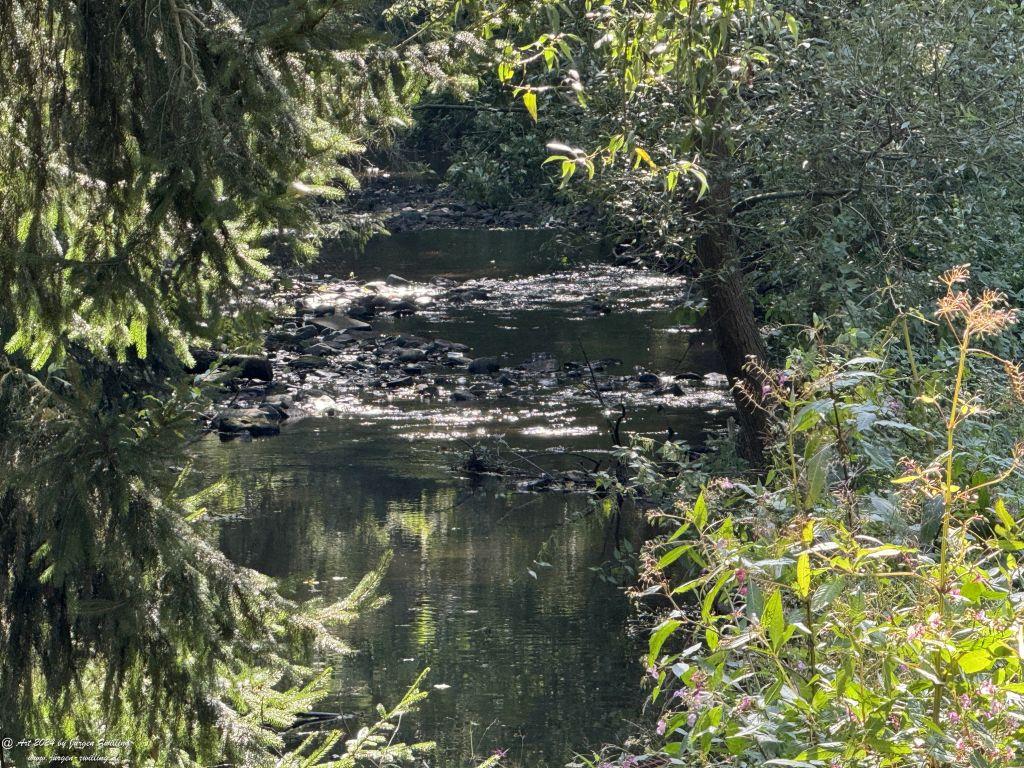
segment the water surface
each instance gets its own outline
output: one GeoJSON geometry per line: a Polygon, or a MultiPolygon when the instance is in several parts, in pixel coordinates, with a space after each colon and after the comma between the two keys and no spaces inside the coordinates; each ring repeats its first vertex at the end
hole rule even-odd
{"type": "Polygon", "coordinates": [[[566,259],[551,250],[547,232],[415,232],[373,242],[363,255],[327,248],[317,269],[326,274],[378,280],[397,273],[422,294],[439,278],[486,290],[486,297],[456,304],[439,302],[408,318],[375,318],[374,328],[387,333],[408,333],[470,344],[474,356],[495,356],[510,367],[543,352],[560,364],[525,391],[469,403],[417,398],[409,394],[339,389],[342,406],[328,416],[288,421],[277,438],[221,444],[211,437],[198,450],[208,477],[225,475],[237,481],[220,534],[228,556],[280,579],[290,594],[342,596],[389,550],[395,555],[382,587],[390,602],[355,626],[347,639],[357,652],[348,658],[323,660],[335,667],[334,694],[321,708],[354,714],[354,728],[376,702],[390,703],[428,666],[430,697],[416,717],[403,725],[403,739],[437,741],[436,766],[470,766],[496,749],[508,750],[506,764],[535,768],[562,765],[575,754],[628,736],[630,722],[639,717],[639,641],[627,631],[628,606],[620,591],[600,578],[597,570],[630,533],[629,524],[619,529],[591,510],[584,495],[521,492],[497,479],[468,478],[454,466],[466,445],[502,436],[510,449],[544,463],[561,456],[561,466],[586,465],[576,452],[606,458],[611,447],[604,410],[627,404],[627,430],[659,437],[670,431],[698,442],[708,424],[723,418],[727,408],[723,390],[688,381],[683,394],[657,396],[636,389],[606,394],[602,403],[584,377],[567,375],[564,362],[605,359],[624,378],[640,370],[655,371],[669,381],[674,373],[714,371],[717,361],[701,335],[681,325],[673,311],[690,293],[682,279],[607,266],[588,252],[566,259]]]}

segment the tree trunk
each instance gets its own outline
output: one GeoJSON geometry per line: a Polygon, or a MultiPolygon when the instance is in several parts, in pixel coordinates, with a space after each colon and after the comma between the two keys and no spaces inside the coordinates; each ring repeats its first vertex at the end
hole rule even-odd
{"type": "Polygon", "coordinates": [[[731,198],[728,182],[719,182],[712,187],[700,212],[701,230],[694,245],[700,269],[700,282],[707,298],[708,314],[717,347],[724,361],[725,371],[735,399],[741,431],[741,451],[744,457],[756,465],[763,465],[767,423],[766,414],[754,405],[743,390],[758,398],[762,383],[747,370],[747,363],[751,357],[763,365],[766,358],[766,349],[738,258],[736,238],[730,222],[731,198]]]}

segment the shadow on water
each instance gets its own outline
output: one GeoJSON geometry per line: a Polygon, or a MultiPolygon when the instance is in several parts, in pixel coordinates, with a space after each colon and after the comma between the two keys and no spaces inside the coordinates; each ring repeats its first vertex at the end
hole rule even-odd
{"type": "Polygon", "coordinates": [[[391,597],[387,605],[359,624],[349,642],[361,652],[353,658],[329,661],[338,669],[336,696],[322,707],[363,714],[379,701],[391,701],[428,665],[430,697],[405,737],[438,740],[438,766],[470,765],[472,752],[482,756],[497,748],[508,749],[513,764],[532,766],[560,765],[576,750],[617,737],[637,710],[638,650],[623,631],[628,608],[621,594],[589,570],[602,562],[606,540],[601,520],[573,521],[587,511],[586,500],[578,495],[512,493],[493,482],[472,485],[455,479],[430,449],[366,426],[334,420],[307,419],[284,430],[279,438],[245,445],[208,442],[201,451],[209,472],[242,478],[242,497],[233,502],[239,518],[222,525],[222,545],[230,557],[283,580],[289,592],[340,597],[390,549],[395,555],[382,589],[391,597]]]}
{"type": "MultiPolygon", "coordinates": [[[[279,437],[247,443],[202,442],[197,457],[209,478],[227,475],[238,480],[221,531],[222,545],[230,557],[280,579],[293,594],[344,595],[389,549],[396,555],[383,585],[389,604],[358,624],[349,640],[359,653],[343,660],[324,660],[337,668],[335,694],[325,706],[358,715],[380,701],[391,702],[428,665],[430,697],[412,723],[404,724],[405,738],[436,740],[438,766],[465,766],[497,749],[509,750],[507,763],[532,768],[562,765],[576,752],[624,737],[639,710],[640,648],[625,630],[628,606],[620,592],[593,572],[609,554],[606,526],[579,495],[517,493],[495,481],[469,483],[450,470],[450,454],[458,439],[500,434],[515,446],[530,450],[608,448],[599,404],[585,394],[586,383],[558,372],[536,381],[533,390],[469,405],[396,396],[383,402],[359,391],[352,393],[352,407],[339,415],[287,422],[279,437]]],[[[487,288],[487,298],[403,318],[374,320],[377,330],[469,343],[475,356],[493,355],[510,367],[539,352],[563,362],[610,357],[626,375],[636,367],[667,373],[714,370],[717,361],[700,336],[673,319],[673,307],[689,290],[681,279],[590,263],[569,265],[544,254],[549,232],[460,231],[409,233],[374,242],[360,255],[327,249],[318,271],[378,280],[392,273],[421,284],[439,276],[487,288]]],[[[713,412],[724,413],[722,392],[695,385],[681,395],[659,398],[632,391],[630,429],[663,436],[667,427],[697,440],[713,412]]]]}
{"type": "MultiPolygon", "coordinates": [[[[437,277],[458,280],[502,277],[544,273],[563,260],[554,246],[552,232],[543,230],[520,230],[457,229],[405,232],[372,239],[362,251],[355,251],[347,244],[327,242],[315,266],[317,270],[339,276],[353,273],[363,280],[377,280],[396,273],[409,280],[425,282],[437,277]]],[[[599,255],[596,249],[572,255],[574,259],[591,259],[599,255]]]]}

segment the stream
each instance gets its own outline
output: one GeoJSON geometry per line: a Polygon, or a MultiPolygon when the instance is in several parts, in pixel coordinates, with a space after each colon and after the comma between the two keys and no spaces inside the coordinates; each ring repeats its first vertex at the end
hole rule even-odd
{"type": "Polygon", "coordinates": [[[468,475],[458,465],[467,446],[500,440],[501,450],[533,466],[584,470],[607,460],[611,446],[606,413],[626,413],[622,431],[701,442],[706,429],[725,420],[730,405],[706,336],[683,324],[676,309],[690,294],[684,278],[611,265],[596,252],[559,253],[549,232],[522,230],[433,230],[374,239],[361,254],[330,244],[310,271],[309,280],[391,281],[395,292],[416,301],[416,313],[372,319],[374,334],[448,340],[469,346],[472,357],[496,357],[506,374],[471,375],[462,367],[438,372],[429,387],[397,386],[320,369],[296,377],[296,386],[312,387],[332,404],[286,419],[275,437],[220,442],[213,434],[198,445],[197,462],[205,478],[231,481],[219,528],[222,547],[231,558],[281,580],[286,595],[341,597],[389,550],[395,555],[381,588],[390,601],[349,629],[345,637],[355,653],[325,662],[334,668],[334,693],[317,708],[353,714],[349,727],[357,729],[377,702],[393,703],[425,667],[429,697],[415,716],[401,725],[401,739],[437,741],[432,763],[442,768],[469,766],[500,749],[508,754],[504,764],[532,768],[563,765],[575,755],[625,737],[641,714],[641,639],[629,632],[627,600],[599,572],[617,544],[611,526],[591,511],[586,493],[539,492],[528,482],[468,475]],[[446,394],[472,387],[480,394],[467,402],[446,394]]]}

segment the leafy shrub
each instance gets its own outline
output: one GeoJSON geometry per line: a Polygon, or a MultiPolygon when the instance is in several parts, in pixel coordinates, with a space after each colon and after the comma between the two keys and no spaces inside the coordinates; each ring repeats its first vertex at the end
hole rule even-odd
{"type": "Polygon", "coordinates": [[[1024,546],[1024,530],[1011,511],[1019,506],[1014,490],[1024,454],[1020,443],[1009,449],[997,417],[1011,395],[1024,400],[1024,378],[1019,367],[983,347],[1014,324],[1018,316],[997,292],[973,294],[958,287],[970,277],[965,267],[944,274],[945,292],[935,313],[936,363],[904,377],[881,356],[858,355],[844,361],[820,344],[792,356],[783,372],[760,371],[764,390],[750,394],[769,410],[777,426],[771,471],[757,484],[722,478],[707,481],[693,503],[684,503],[687,481],[660,478],[667,500],[656,515],[675,530],[645,549],[643,596],[658,596],[672,607],[652,631],[646,665],[654,684],[650,702],[660,708],[655,752],[673,764],[825,766],[1004,766],[1024,753],[1024,673],[1024,618],[1018,553],[1024,546]]]}

